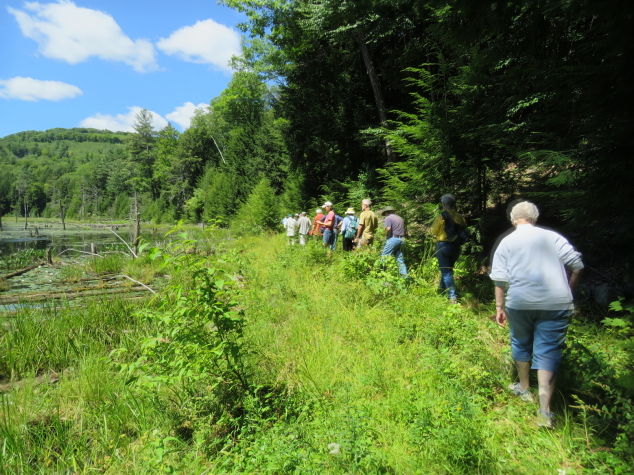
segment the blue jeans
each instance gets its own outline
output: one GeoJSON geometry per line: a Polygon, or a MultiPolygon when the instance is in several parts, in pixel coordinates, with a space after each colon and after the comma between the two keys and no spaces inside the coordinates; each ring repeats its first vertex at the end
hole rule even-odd
{"type": "Polygon", "coordinates": [[[398,238],[392,237],[387,240],[385,244],[384,248],[382,252],[382,256],[393,255],[396,259],[398,264],[399,272],[403,277],[407,277],[407,270],[402,250],[403,246],[403,238],[398,238]]]}
{"type": "Polygon", "coordinates": [[[436,252],[436,258],[437,258],[441,274],[440,286],[439,287],[441,291],[447,290],[448,299],[455,299],[459,297],[456,291],[453,276],[453,269],[460,253],[460,245],[448,242],[441,241],[437,243],[436,252]]]}
{"type": "Polygon", "coordinates": [[[325,229],[324,231],[323,238],[323,243],[327,246],[333,251],[335,250],[336,242],[336,235],[334,231],[329,229],[325,229]]]}
{"type": "Polygon", "coordinates": [[[513,360],[525,362],[532,361],[531,369],[545,370],[557,373],[560,365],[566,334],[573,310],[521,310],[505,308],[510,330],[513,360]]]}

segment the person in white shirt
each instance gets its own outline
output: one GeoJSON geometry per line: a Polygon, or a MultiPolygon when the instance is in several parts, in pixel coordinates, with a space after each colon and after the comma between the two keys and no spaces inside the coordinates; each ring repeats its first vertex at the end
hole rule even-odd
{"type": "Polygon", "coordinates": [[[293,215],[289,215],[289,216],[285,224],[284,225],[285,230],[286,228],[286,233],[289,246],[290,245],[294,245],[295,243],[295,233],[297,225],[297,221],[291,216],[293,215]]]}
{"type": "Polygon", "coordinates": [[[574,309],[572,291],[578,282],[583,268],[581,256],[564,237],[555,232],[534,226],[540,213],[534,203],[522,202],[512,207],[511,220],[516,230],[501,241],[494,255],[490,277],[495,282],[496,320],[502,327],[509,322],[513,358],[518,368],[519,382],[509,386],[513,393],[525,400],[532,401],[534,396],[528,391],[530,367],[537,370],[539,394],[538,426],[553,428],[553,419],[550,404],[562,355],[562,349],[570,319],[574,309]],[[569,280],[566,269],[571,272],[569,280]]]}
{"type": "Polygon", "coordinates": [[[302,212],[301,215],[297,221],[298,228],[299,232],[299,238],[300,245],[306,245],[307,237],[308,234],[311,229],[312,225],[311,220],[307,216],[307,212],[302,212]]]}

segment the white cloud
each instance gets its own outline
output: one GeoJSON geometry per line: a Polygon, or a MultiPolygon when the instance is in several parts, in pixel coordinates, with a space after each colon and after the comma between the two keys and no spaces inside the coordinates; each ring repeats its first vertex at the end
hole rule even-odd
{"type": "MultiPolygon", "coordinates": [[[[81,121],[80,127],[93,128],[101,130],[105,129],[112,131],[134,132],[132,125],[135,121],[137,113],[141,111],[141,106],[128,107],[128,112],[124,114],[118,114],[114,116],[98,113],[81,121]]],[[[152,124],[155,130],[159,130],[165,127],[168,122],[161,116],[155,112],[149,111],[153,116],[153,120],[152,124]]]]}
{"type": "Polygon", "coordinates": [[[37,101],[41,99],[55,101],[72,98],[84,93],[76,86],[59,81],[39,80],[28,77],[15,77],[7,80],[0,80],[0,97],[8,99],[19,99],[29,101],[37,101]]]}
{"type": "Polygon", "coordinates": [[[148,40],[139,39],[134,41],[124,34],[120,27],[110,15],[100,11],[78,7],[70,0],[58,0],[58,2],[45,4],[34,2],[25,2],[22,10],[6,7],[15,18],[24,36],[35,40],[39,46],[38,50],[44,57],[66,61],[71,64],[76,64],[86,60],[92,56],[105,60],[122,62],[131,66],[136,72],[146,72],[157,68],[154,46],[148,40]]]}
{"type": "Polygon", "coordinates": [[[232,56],[240,54],[240,35],[234,30],[209,19],[203,21],[199,21],[192,26],[186,26],[175,31],[166,39],[162,38],[157,43],[157,47],[168,55],[175,55],[186,61],[201,64],[211,64],[222,70],[231,71],[228,63],[232,56]]]}
{"type": "Polygon", "coordinates": [[[195,105],[191,102],[186,102],[181,106],[177,106],[173,112],[166,114],[166,118],[170,121],[174,122],[180,125],[183,130],[189,128],[191,124],[191,120],[195,114],[196,109],[208,109],[209,105],[205,103],[200,103],[197,105],[195,105]]]}

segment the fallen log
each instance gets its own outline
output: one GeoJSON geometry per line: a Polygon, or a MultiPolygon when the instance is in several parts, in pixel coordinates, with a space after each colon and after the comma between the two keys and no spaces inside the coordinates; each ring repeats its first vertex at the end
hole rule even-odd
{"type": "Polygon", "coordinates": [[[140,286],[134,286],[136,287],[124,288],[113,288],[105,290],[83,291],[56,292],[54,293],[51,292],[26,296],[26,295],[11,297],[0,298],[0,305],[7,305],[19,303],[34,302],[43,302],[49,300],[59,300],[63,299],[68,300],[72,300],[84,297],[91,297],[121,293],[134,293],[143,291],[147,291],[147,288],[140,286]]]}
{"type": "Polygon", "coordinates": [[[45,263],[41,262],[37,264],[20,270],[0,277],[0,280],[5,280],[9,279],[13,277],[19,276],[29,271],[37,268],[43,265],[45,265],[45,263]]]}

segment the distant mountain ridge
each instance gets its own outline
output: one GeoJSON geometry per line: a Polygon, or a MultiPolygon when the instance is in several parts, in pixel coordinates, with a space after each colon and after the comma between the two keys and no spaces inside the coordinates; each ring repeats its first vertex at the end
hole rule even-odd
{"type": "Polygon", "coordinates": [[[7,141],[30,142],[50,142],[62,140],[69,140],[79,142],[94,142],[123,143],[123,138],[131,134],[130,132],[114,132],[107,130],[102,130],[91,128],[73,128],[69,129],[59,128],[54,128],[43,131],[24,131],[8,135],[0,139],[0,143],[7,141]]]}

